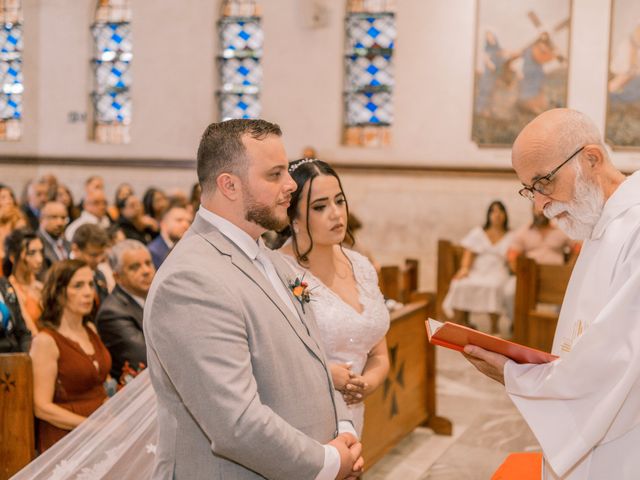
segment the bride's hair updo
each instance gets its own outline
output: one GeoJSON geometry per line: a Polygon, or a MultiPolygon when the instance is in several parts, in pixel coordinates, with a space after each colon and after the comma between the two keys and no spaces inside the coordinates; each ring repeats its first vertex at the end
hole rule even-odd
{"type": "MultiPolygon", "coordinates": [[[[348,216],[349,210],[348,203],[339,176],[329,164],[323,161],[316,159],[305,158],[293,161],[289,165],[289,172],[296,183],[297,187],[296,191],[292,194],[290,206],[287,211],[290,225],[279,234],[287,238],[291,236],[293,250],[299,263],[304,263],[308,262],[308,254],[313,250],[313,240],[309,226],[309,217],[311,193],[313,183],[315,178],[321,175],[332,176],[337,180],[341,192],[345,199],[345,203],[348,216]],[[306,212],[305,213],[307,234],[310,240],[310,245],[306,251],[300,252],[295,230],[292,227],[293,221],[302,213],[299,210],[302,192],[308,181],[309,185],[306,196],[307,200],[306,212]]],[[[352,234],[347,225],[347,230],[346,235],[349,240],[349,244],[354,244],[354,239],[352,234]]]]}

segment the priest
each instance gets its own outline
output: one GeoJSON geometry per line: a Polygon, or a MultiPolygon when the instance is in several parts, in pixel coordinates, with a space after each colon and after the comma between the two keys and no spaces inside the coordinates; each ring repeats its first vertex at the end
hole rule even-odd
{"type": "Polygon", "coordinates": [[[503,356],[472,346],[465,347],[465,355],[481,372],[504,384],[507,392],[535,434],[543,450],[544,458],[542,478],[567,480],[598,479],[640,479],[640,456],[637,451],[640,440],[640,171],[627,177],[614,167],[597,127],[582,113],[567,109],[554,109],[541,114],[525,127],[513,145],[512,164],[523,186],[519,193],[534,202],[536,207],[574,239],[584,240],[584,244],[572,274],[561,310],[552,350],[560,358],[550,363],[538,365],[516,363],[503,356]]]}

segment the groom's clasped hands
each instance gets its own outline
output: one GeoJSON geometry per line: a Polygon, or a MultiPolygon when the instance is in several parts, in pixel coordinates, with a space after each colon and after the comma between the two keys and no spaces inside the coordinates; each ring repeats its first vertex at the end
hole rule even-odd
{"type": "Polygon", "coordinates": [[[356,480],[363,472],[364,464],[364,460],[362,456],[362,445],[351,433],[341,433],[333,440],[328,443],[338,450],[340,457],[340,469],[335,480],[356,480]]]}

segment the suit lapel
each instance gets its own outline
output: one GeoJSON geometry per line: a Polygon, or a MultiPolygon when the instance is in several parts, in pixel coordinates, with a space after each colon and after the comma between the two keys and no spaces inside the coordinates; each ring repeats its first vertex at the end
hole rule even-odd
{"type": "MultiPolygon", "coordinates": [[[[193,224],[194,232],[200,235],[219,251],[230,257],[233,265],[245,274],[247,278],[258,286],[282,314],[301,341],[309,348],[320,361],[324,363],[322,353],[314,339],[310,337],[308,329],[301,319],[302,315],[298,317],[282,300],[266,277],[238,247],[223,235],[215,227],[198,215],[193,224]]],[[[275,267],[277,272],[281,275],[279,267],[275,267]]],[[[274,255],[270,255],[270,259],[273,260],[274,255]]],[[[299,303],[294,298],[294,304],[299,303]]]]}
{"type": "Polygon", "coordinates": [[[119,296],[119,297],[131,314],[137,325],[142,330],[143,326],[142,322],[143,316],[143,310],[141,306],[126,292],[118,285],[115,286],[113,293],[119,296]]]}

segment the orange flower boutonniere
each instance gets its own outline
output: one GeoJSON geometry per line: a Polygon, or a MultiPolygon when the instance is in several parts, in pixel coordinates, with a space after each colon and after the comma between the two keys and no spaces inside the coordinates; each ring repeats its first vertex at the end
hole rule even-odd
{"type": "Polygon", "coordinates": [[[293,280],[289,280],[289,287],[293,295],[300,304],[304,314],[305,312],[305,303],[309,303],[311,301],[310,292],[308,288],[308,284],[304,280],[304,276],[301,278],[297,277],[293,280]]]}

